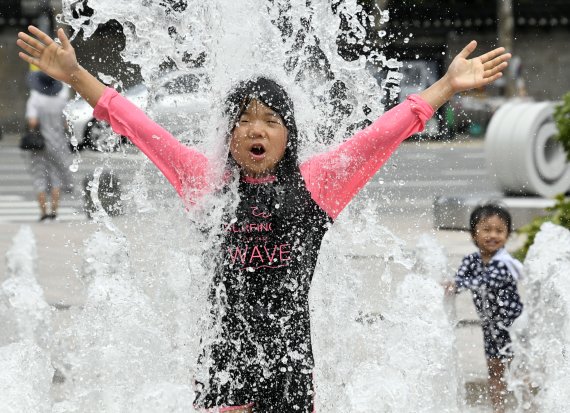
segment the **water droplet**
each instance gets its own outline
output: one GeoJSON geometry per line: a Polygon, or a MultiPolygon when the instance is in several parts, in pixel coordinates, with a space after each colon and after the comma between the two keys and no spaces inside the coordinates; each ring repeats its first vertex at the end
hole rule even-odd
{"type": "Polygon", "coordinates": [[[407,43],[405,44],[409,43],[410,39],[407,37],[403,39],[404,43],[407,43]]]}
{"type": "Polygon", "coordinates": [[[70,171],[75,173],[76,172],[79,170],[79,163],[77,159],[74,159],[73,163],[69,167],[69,169],[70,171]]]}

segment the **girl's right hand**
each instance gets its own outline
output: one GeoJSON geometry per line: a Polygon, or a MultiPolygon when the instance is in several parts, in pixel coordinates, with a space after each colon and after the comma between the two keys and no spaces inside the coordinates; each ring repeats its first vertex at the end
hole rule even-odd
{"type": "Polygon", "coordinates": [[[36,66],[41,70],[50,76],[71,85],[74,76],[81,68],[76,58],[75,52],[62,28],[59,28],[57,32],[59,43],[50,37],[35,26],[29,26],[28,29],[31,35],[21,32],[18,33],[17,45],[26,52],[19,52],[19,57],[25,61],[36,66]]]}

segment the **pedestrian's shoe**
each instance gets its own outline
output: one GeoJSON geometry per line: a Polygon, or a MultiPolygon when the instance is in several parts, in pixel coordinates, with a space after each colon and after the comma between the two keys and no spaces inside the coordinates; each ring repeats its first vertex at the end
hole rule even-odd
{"type": "Polygon", "coordinates": [[[55,212],[51,212],[53,213],[48,214],[48,218],[51,220],[56,220],[57,218],[57,214],[55,212]]]}
{"type": "Polygon", "coordinates": [[[45,222],[49,219],[51,219],[51,214],[45,214],[43,215],[39,218],[39,222],[45,222]]]}

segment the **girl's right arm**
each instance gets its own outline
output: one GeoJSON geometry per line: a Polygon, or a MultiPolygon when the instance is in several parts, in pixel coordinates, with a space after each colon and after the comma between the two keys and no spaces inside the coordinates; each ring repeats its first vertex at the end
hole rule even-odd
{"type": "Polygon", "coordinates": [[[99,99],[94,111],[94,116],[98,119],[103,120],[110,124],[115,132],[121,135],[126,136],[154,163],[174,187],[181,197],[190,201],[195,201],[208,187],[207,181],[209,168],[207,158],[199,152],[182,144],[167,131],[153,121],[141,110],[128,100],[111,88],[106,88],[99,99]]]}
{"type": "Polygon", "coordinates": [[[34,26],[29,26],[29,30],[33,37],[20,31],[17,43],[25,52],[20,52],[19,56],[28,63],[35,65],[51,77],[69,84],[94,108],[95,117],[107,121],[116,133],[129,137],[134,144],[138,146],[163,173],[181,196],[195,199],[206,187],[208,164],[206,157],[200,153],[183,145],[165,130],[151,120],[139,109],[112,89],[108,88],[100,81],[79,65],[73,47],[61,27],[57,32],[59,43],[34,26]]]}

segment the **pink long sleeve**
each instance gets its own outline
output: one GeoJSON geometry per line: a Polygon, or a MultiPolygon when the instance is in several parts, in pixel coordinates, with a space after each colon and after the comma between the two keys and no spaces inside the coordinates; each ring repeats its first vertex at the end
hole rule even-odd
{"type": "Polygon", "coordinates": [[[111,88],[107,88],[94,110],[94,115],[97,119],[107,121],[116,133],[128,137],[161,171],[183,199],[187,199],[193,202],[208,187],[208,160],[203,154],[182,144],[169,133],[153,121],[141,110],[111,88]]]}
{"type": "Polygon", "coordinates": [[[372,124],[335,148],[328,152],[317,155],[303,163],[300,167],[302,176],[315,202],[332,218],[336,218],[345,207],[387,160],[403,140],[415,133],[423,130],[425,123],[434,113],[433,108],[418,95],[410,95],[408,99],[384,114],[372,124]]]}

